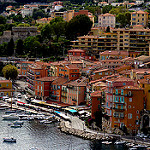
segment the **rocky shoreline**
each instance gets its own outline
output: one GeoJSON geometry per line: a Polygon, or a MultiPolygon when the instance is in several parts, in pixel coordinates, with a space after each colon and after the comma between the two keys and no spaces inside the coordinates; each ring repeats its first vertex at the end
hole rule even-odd
{"type": "Polygon", "coordinates": [[[60,121],[60,123],[58,127],[61,131],[62,132],[63,132],[67,134],[73,135],[87,140],[94,140],[107,141],[111,141],[113,143],[118,140],[120,140],[126,141],[124,142],[133,144],[137,145],[138,144],[143,145],[149,147],[150,147],[150,143],[149,143],[142,141],[136,141],[132,139],[121,138],[121,140],[120,138],[120,136],[115,135],[117,136],[108,135],[108,134],[106,135],[102,133],[92,133],[85,130],[74,129],[66,126],[66,122],[64,121],[60,121]]]}
{"type": "Polygon", "coordinates": [[[76,129],[70,128],[66,126],[64,121],[61,121],[59,126],[57,127],[60,128],[61,131],[67,134],[69,134],[80,137],[81,138],[89,140],[99,140],[106,141],[104,140],[111,141],[115,141],[118,139],[115,137],[102,135],[102,134],[88,132],[88,131],[76,129]]]}

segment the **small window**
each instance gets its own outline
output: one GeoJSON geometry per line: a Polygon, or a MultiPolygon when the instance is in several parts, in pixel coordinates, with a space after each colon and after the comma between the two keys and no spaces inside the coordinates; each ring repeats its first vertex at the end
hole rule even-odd
{"type": "Polygon", "coordinates": [[[132,119],[132,114],[130,112],[128,115],[128,119],[132,119]]]}
{"type": "Polygon", "coordinates": [[[128,108],[131,108],[131,105],[129,105],[128,108]]]}
{"type": "Polygon", "coordinates": [[[132,102],[132,98],[129,98],[129,102],[132,102]]]}
{"type": "Polygon", "coordinates": [[[137,110],[136,113],[139,114],[139,110],[137,110]]]}

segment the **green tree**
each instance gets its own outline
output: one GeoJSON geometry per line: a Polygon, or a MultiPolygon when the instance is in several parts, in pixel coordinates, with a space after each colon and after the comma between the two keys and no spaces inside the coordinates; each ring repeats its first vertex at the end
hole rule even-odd
{"type": "Polygon", "coordinates": [[[53,32],[56,37],[56,40],[57,42],[60,36],[65,34],[65,26],[66,22],[64,21],[60,21],[58,22],[53,22],[51,25],[51,26],[53,30],[53,32]]]}
{"type": "Polygon", "coordinates": [[[6,65],[2,70],[2,72],[4,76],[6,79],[10,79],[14,81],[16,78],[17,80],[18,72],[17,68],[13,65],[9,64],[10,65],[6,65]]]}
{"type": "Polygon", "coordinates": [[[19,55],[23,55],[24,54],[23,51],[24,47],[23,42],[23,40],[19,39],[18,41],[17,39],[16,46],[16,54],[19,55]]]}
{"type": "Polygon", "coordinates": [[[124,13],[120,13],[116,16],[116,20],[119,24],[120,22],[121,27],[125,27],[127,24],[130,25],[131,14],[128,12],[124,13]]]}
{"type": "Polygon", "coordinates": [[[51,39],[52,33],[52,28],[50,24],[46,24],[42,27],[41,31],[41,35],[43,39],[46,38],[47,39],[51,39]]]}
{"type": "Polygon", "coordinates": [[[0,24],[6,24],[6,18],[0,15],[0,24]]]}
{"type": "Polygon", "coordinates": [[[112,5],[107,5],[102,8],[102,13],[105,14],[106,13],[110,13],[108,12],[112,9],[112,5]]]}
{"type": "Polygon", "coordinates": [[[18,27],[30,27],[30,25],[26,23],[21,23],[16,26],[18,27]]]}
{"type": "Polygon", "coordinates": [[[8,56],[12,56],[14,53],[15,44],[14,43],[14,39],[13,41],[12,37],[8,43],[7,48],[7,52],[8,56]]]}
{"type": "Polygon", "coordinates": [[[33,16],[32,17],[36,20],[39,18],[47,17],[47,16],[43,10],[34,9],[33,12],[33,16]]]}
{"type": "Polygon", "coordinates": [[[106,29],[106,33],[110,32],[110,28],[109,25],[106,29]]]}
{"type": "Polygon", "coordinates": [[[124,13],[128,11],[128,8],[127,10],[125,6],[118,6],[120,7],[112,8],[109,12],[109,13],[114,14],[116,15],[120,13],[124,13]]]}
{"type": "Polygon", "coordinates": [[[75,17],[74,17],[70,20],[66,26],[66,37],[71,40],[73,40],[77,38],[77,36],[79,36],[86,35],[90,30],[92,26],[93,22],[85,15],[79,15],[75,17]]]}

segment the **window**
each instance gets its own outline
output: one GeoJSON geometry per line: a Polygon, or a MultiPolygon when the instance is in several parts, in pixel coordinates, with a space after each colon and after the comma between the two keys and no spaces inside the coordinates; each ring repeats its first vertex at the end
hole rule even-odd
{"type": "Polygon", "coordinates": [[[124,109],[123,106],[124,105],[121,105],[121,109],[124,109]]]}
{"type": "Polygon", "coordinates": [[[129,98],[129,102],[132,102],[132,98],[129,98]]]}
{"type": "Polygon", "coordinates": [[[139,114],[139,110],[137,110],[136,113],[139,114]]]}
{"type": "Polygon", "coordinates": [[[124,95],[124,92],[122,88],[121,91],[121,95],[124,95]]]}
{"type": "Polygon", "coordinates": [[[118,90],[117,88],[115,93],[118,94],[118,90]]]}
{"type": "Polygon", "coordinates": [[[132,119],[132,114],[130,112],[128,115],[128,119],[132,119]]]}
{"type": "Polygon", "coordinates": [[[131,106],[131,105],[129,105],[128,107],[130,110],[131,106]]]}
{"type": "Polygon", "coordinates": [[[5,85],[8,87],[8,84],[5,85]]]}
{"type": "Polygon", "coordinates": [[[136,14],[132,14],[132,16],[136,16],[136,14]]]}
{"type": "Polygon", "coordinates": [[[99,75],[102,75],[102,72],[99,72],[99,75]]]}
{"type": "Polygon", "coordinates": [[[118,104],[116,104],[115,108],[118,108],[118,104]]]}
{"type": "Polygon", "coordinates": [[[120,97],[120,102],[123,103],[124,103],[124,97],[120,97]]]}
{"type": "Polygon", "coordinates": [[[1,83],[0,86],[1,88],[1,83]]]}
{"type": "Polygon", "coordinates": [[[60,86],[57,86],[58,89],[60,89],[60,86]]]}

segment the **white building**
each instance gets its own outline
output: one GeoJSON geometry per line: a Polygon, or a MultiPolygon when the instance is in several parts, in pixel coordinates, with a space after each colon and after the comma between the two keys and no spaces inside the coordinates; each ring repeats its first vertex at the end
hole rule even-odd
{"type": "Polygon", "coordinates": [[[98,16],[98,26],[101,27],[109,27],[107,26],[114,28],[116,23],[116,19],[115,15],[107,13],[106,14],[102,14],[98,16]]]}
{"type": "Polygon", "coordinates": [[[32,16],[33,12],[34,11],[30,8],[23,8],[22,10],[21,8],[21,13],[23,18],[26,16],[32,16]]]}
{"type": "Polygon", "coordinates": [[[144,3],[144,0],[136,0],[136,5],[139,5],[144,3]]]}

